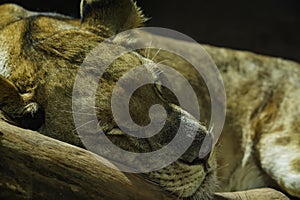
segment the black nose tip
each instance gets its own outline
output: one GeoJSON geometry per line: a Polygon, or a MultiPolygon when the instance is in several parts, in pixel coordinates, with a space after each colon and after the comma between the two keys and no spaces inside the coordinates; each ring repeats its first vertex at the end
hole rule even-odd
{"type": "Polygon", "coordinates": [[[199,157],[198,157],[193,160],[191,164],[196,165],[202,164],[204,168],[205,171],[208,171],[210,167],[209,164],[209,158],[211,154],[213,142],[212,136],[211,134],[207,134],[204,139],[202,144],[200,148],[199,155],[199,157]]]}
{"type": "Polygon", "coordinates": [[[200,144],[196,140],[196,142],[192,144],[192,145],[186,153],[182,156],[180,160],[190,165],[203,165],[205,171],[207,171],[210,169],[209,162],[208,163],[211,154],[213,142],[212,137],[210,134],[207,134],[200,144]]]}
{"type": "Polygon", "coordinates": [[[199,153],[199,158],[202,159],[206,159],[208,156],[208,159],[212,150],[213,143],[213,139],[211,133],[210,133],[206,135],[201,146],[199,153]]]}
{"type": "Polygon", "coordinates": [[[202,164],[204,168],[205,171],[208,171],[210,167],[209,162],[209,158],[211,154],[211,152],[207,153],[205,157],[200,158],[200,157],[194,159],[191,163],[191,165],[197,165],[202,164]]]}

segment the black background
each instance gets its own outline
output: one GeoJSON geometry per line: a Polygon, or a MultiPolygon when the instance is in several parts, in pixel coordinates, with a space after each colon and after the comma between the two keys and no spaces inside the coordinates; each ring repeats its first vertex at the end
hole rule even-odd
{"type": "MultiPolygon", "coordinates": [[[[152,18],[147,25],[174,29],[190,36],[199,42],[213,45],[238,49],[249,50],[263,54],[282,57],[294,60],[300,62],[300,0],[254,0],[250,1],[236,0],[219,1],[215,0],[191,0],[187,1],[163,0],[138,0],[138,4],[143,8],[144,12],[147,16],[152,18]]],[[[2,0],[1,3],[14,2],[19,4],[30,10],[43,11],[51,11],[66,14],[75,17],[79,17],[79,6],[80,0],[2,0]]]]}

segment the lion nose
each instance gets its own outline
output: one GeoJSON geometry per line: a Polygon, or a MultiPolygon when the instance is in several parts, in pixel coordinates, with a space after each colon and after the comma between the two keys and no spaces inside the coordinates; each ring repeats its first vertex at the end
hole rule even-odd
{"type": "Polygon", "coordinates": [[[206,170],[209,168],[208,160],[210,156],[212,149],[213,139],[212,141],[212,136],[207,130],[200,127],[194,140],[191,145],[185,153],[181,156],[180,160],[190,165],[197,165],[202,164],[206,170]]]}
{"type": "Polygon", "coordinates": [[[190,164],[193,165],[197,165],[202,164],[206,172],[207,171],[208,171],[210,167],[209,162],[208,162],[211,152],[211,151],[207,153],[205,157],[198,157],[193,160],[190,164]]]}

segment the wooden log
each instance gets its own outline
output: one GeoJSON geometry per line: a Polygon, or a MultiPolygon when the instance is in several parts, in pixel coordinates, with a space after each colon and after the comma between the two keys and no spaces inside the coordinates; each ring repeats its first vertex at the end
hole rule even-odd
{"type": "MultiPolygon", "coordinates": [[[[64,199],[75,199],[133,200],[137,199],[150,200],[167,200],[178,199],[160,188],[137,175],[124,173],[106,166],[102,163],[104,162],[109,164],[107,160],[88,151],[42,135],[33,131],[22,129],[5,122],[6,118],[0,115],[0,199],[45,199],[49,200],[64,199]]],[[[288,198],[281,193],[273,189],[265,188],[261,189],[229,193],[216,193],[215,199],[222,200],[228,200],[275,199],[284,200],[288,198]]]]}
{"type": "Polygon", "coordinates": [[[141,199],[149,200],[156,199],[164,199],[169,200],[174,199],[160,188],[133,174],[126,174],[106,166],[101,162],[108,162],[105,159],[85,150],[47,137],[33,131],[18,128],[0,120],[0,199],[98,199],[124,200],[141,199]]]}
{"type": "Polygon", "coordinates": [[[233,192],[221,193],[216,193],[215,195],[215,199],[218,200],[269,200],[273,199],[280,200],[289,200],[289,198],[282,193],[274,189],[268,188],[261,188],[259,189],[255,189],[244,191],[233,192]]]}

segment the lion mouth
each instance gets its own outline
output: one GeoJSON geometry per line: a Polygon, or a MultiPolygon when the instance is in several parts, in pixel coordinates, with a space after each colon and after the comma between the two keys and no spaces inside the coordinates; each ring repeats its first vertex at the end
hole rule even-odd
{"type": "Polygon", "coordinates": [[[165,190],[171,193],[179,199],[185,200],[212,199],[213,194],[215,190],[216,180],[215,171],[213,167],[211,167],[206,170],[203,168],[205,168],[202,164],[194,165],[189,164],[182,162],[179,160],[160,170],[151,172],[147,174],[147,179],[162,187],[165,190]]]}
{"type": "MultiPolygon", "coordinates": [[[[216,176],[214,168],[210,167],[205,167],[205,164],[203,167],[203,163],[197,165],[202,165],[205,175],[202,179],[203,180],[199,182],[193,190],[193,192],[191,188],[187,188],[186,193],[189,193],[189,195],[183,195],[179,196],[180,199],[185,200],[206,200],[213,199],[213,194],[215,190],[216,184],[216,176]],[[187,191],[190,190],[190,192],[187,191]]],[[[188,167],[191,167],[191,165],[187,163],[188,167]]]]}
{"type": "Polygon", "coordinates": [[[204,179],[199,186],[194,194],[189,197],[183,199],[186,200],[190,200],[188,199],[199,200],[208,200],[213,199],[213,194],[215,191],[216,184],[216,180],[213,169],[212,171],[211,169],[207,174],[204,179]]]}

